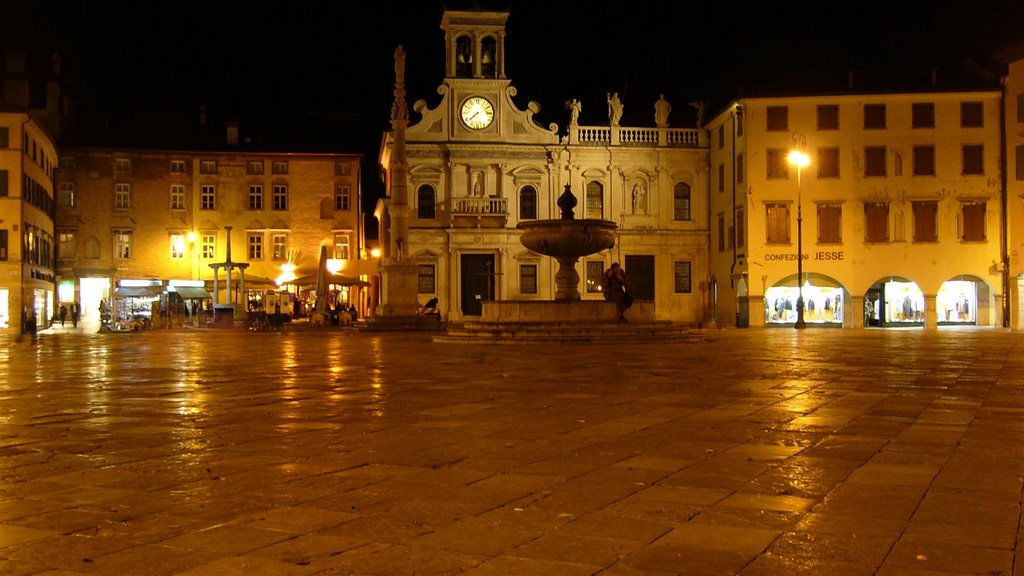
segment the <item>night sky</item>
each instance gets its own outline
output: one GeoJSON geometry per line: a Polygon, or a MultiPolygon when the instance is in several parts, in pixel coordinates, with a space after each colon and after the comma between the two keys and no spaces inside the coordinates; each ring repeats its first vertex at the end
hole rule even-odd
{"type": "MultiPolygon", "coordinates": [[[[392,54],[397,43],[406,45],[408,103],[425,98],[432,107],[440,100],[435,90],[443,78],[443,34],[439,27],[444,3],[433,0],[414,1],[245,3],[225,1],[159,3],[70,0],[0,0],[4,20],[25,22],[1,38],[2,47],[26,48],[37,56],[54,51],[62,54],[66,79],[77,104],[80,128],[75,143],[104,142],[98,131],[126,125],[154,127],[144,131],[149,139],[159,139],[158,120],[192,121],[200,104],[208,105],[212,116],[238,117],[244,137],[248,126],[301,116],[339,120],[346,134],[331,141],[336,148],[367,154],[371,168],[382,130],[387,129],[393,79],[392,54]]],[[[963,57],[984,57],[1007,44],[1024,40],[1024,8],[1019,1],[934,2],[783,2],[757,3],[636,0],[625,2],[544,0],[514,0],[496,3],[481,0],[483,7],[508,6],[506,72],[518,90],[517,105],[536,99],[543,106],[538,121],[566,123],[565,100],[577,97],[584,103],[580,123],[606,123],[605,92],[618,91],[626,104],[623,125],[653,125],[653,102],[661,92],[673,103],[672,125],[693,125],[694,115],[687,102],[707,99],[715,109],[742,91],[775,78],[857,69],[926,71],[933,65],[945,66],[963,57]]],[[[467,7],[469,2],[448,1],[449,7],[467,7]]],[[[374,178],[367,178],[368,191],[374,194],[374,178]]]]}

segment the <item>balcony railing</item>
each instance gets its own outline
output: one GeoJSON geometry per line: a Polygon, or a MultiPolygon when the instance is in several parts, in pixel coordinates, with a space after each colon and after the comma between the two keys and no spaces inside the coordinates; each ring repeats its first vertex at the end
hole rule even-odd
{"type": "Polygon", "coordinates": [[[568,136],[570,144],[602,146],[668,147],[698,148],[707,147],[707,139],[705,131],[700,129],[678,128],[648,128],[614,127],[570,126],[568,136]]]}
{"type": "Polygon", "coordinates": [[[483,197],[465,197],[452,199],[452,213],[455,215],[477,215],[484,216],[488,215],[501,216],[507,216],[507,202],[505,198],[483,197]]]}

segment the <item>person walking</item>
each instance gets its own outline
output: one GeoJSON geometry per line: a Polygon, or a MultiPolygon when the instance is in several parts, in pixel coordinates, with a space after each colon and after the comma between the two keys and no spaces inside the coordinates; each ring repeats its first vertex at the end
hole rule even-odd
{"type": "Polygon", "coordinates": [[[71,309],[70,311],[72,323],[74,328],[77,328],[77,325],[80,319],[80,306],[77,301],[73,301],[71,305],[71,309]]]}
{"type": "Polygon", "coordinates": [[[59,316],[61,327],[64,327],[65,323],[68,313],[67,307],[62,303],[59,308],[59,316]]]}

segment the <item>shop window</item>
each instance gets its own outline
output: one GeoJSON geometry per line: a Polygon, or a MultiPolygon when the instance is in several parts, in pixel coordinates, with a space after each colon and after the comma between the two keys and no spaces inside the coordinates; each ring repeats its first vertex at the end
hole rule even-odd
{"type": "Polygon", "coordinates": [[[929,201],[925,202],[912,202],[914,225],[914,242],[937,242],[937,202],[929,201]]]}
{"type": "Polygon", "coordinates": [[[718,251],[723,253],[726,249],[726,242],[725,217],[724,213],[719,213],[717,216],[717,224],[718,246],[718,251]]]}
{"type": "Polygon", "coordinates": [[[984,123],[983,116],[983,106],[982,102],[961,102],[961,127],[967,128],[970,127],[983,127],[984,123]]]}
{"type": "Polygon", "coordinates": [[[600,182],[594,181],[589,181],[586,186],[585,209],[585,218],[599,219],[603,219],[603,186],[600,182]]]}
{"type": "MultiPolygon", "coordinates": [[[[335,193],[335,211],[347,211],[351,209],[351,198],[350,187],[346,185],[341,186],[336,186],[335,193]]],[[[346,167],[349,164],[345,164],[346,167]]]]}
{"type": "Polygon", "coordinates": [[[980,242],[986,240],[985,219],[986,221],[986,204],[983,202],[964,202],[962,205],[962,235],[961,239],[966,242],[980,242]]]}
{"type": "MultiPolygon", "coordinates": [[[[842,326],[844,313],[844,293],[842,288],[817,285],[813,279],[805,280],[802,292],[805,305],[804,320],[809,324],[842,326]]],[[[796,286],[774,286],[765,291],[765,320],[768,325],[791,324],[795,322],[797,317],[797,303],[801,290],[796,286]]]]}
{"type": "Polygon", "coordinates": [[[913,151],[913,172],[915,176],[933,176],[936,174],[935,169],[935,146],[914,146],[913,151]]]}
{"type": "Polygon", "coordinates": [[[864,203],[865,213],[866,225],[865,229],[866,233],[865,241],[874,243],[889,242],[888,226],[889,208],[889,203],[864,203]]]}
{"type": "Polygon", "coordinates": [[[586,293],[599,293],[602,291],[603,281],[604,265],[603,261],[589,260],[586,263],[585,273],[586,275],[586,293]]]}
{"type": "Polygon", "coordinates": [[[434,188],[427,184],[422,184],[417,191],[417,217],[421,219],[434,219],[436,216],[436,196],[434,188]]]}
{"type": "Polygon", "coordinates": [[[935,128],[935,108],[934,103],[929,102],[927,103],[912,103],[912,128],[935,128]]]}
{"type": "Polygon", "coordinates": [[[248,205],[250,210],[263,210],[264,202],[264,196],[263,185],[259,184],[249,184],[248,205]]]}
{"type": "Polygon", "coordinates": [[[692,293],[692,262],[688,261],[676,261],[674,264],[674,293],[692,293]]]}
{"type": "Polygon", "coordinates": [[[770,244],[786,244],[790,243],[790,225],[789,206],[786,204],[766,204],[767,223],[766,232],[766,242],[770,244]]]}
{"type": "Polygon", "coordinates": [[[972,281],[959,280],[944,282],[938,292],[936,299],[936,306],[939,324],[975,324],[977,320],[976,310],[977,306],[977,284],[972,281]]]}
{"type": "Polygon", "coordinates": [[[432,294],[436,292],[435,283],[435,264],[420,264],[418,267],[418,293],[423,294],[432,294]]]}
{"type": "Polygon", "coordinates": [[[520,219],[537,219],[537,191],[535,187],[527,185],[520,190],[519,197],[519,205],[520,219]]]}
{"type": "Polygon", "coordinates": [[[839,130],[839,105],[817,105],[817,130],[839,130]]]}
{"type": "Polygon", "coordinates": [[[840,244],[842,241],[841,233],[842,213],[842,208],[841,204],[817,204],[818,233],[818,244],[840,244]]]}
{"type": "Polygon", "coordinates": [[[766,110],[766,131],[788,131],[788,106],[768,106],[766,110]]]}
{"type": "Polygon", "coordinates": [[[864,129],[886,129],[886,104],[866,104],[864,107],[864,129]]]}
{"type": "Polygon", "coordinates": [[[673,196],[673,219],[679,221],[691,220],[691,190],[690,185],[680,182],[674,185],[673,196]]]}
{"type": "Polygon", "coordinates": [[[886,176],[886,146],[870,146],[865,148],[865,177],[882,177],[886,176]]]}
{"type": "Polygon", "coordinates": [[[965,175],[984,175],[983,145],[964,145],[962,149],[962,173],[965,175]]]}
{"type": "Polygon", "coordinates": [[[262,233],[248,233],[248,259],[251,261],[262,260],[264,255],[264,238],[262,233]]]}
{"type": "Polygon", "coordinates": [[[766,153],[767,171],[767,177],[770,179],[789,179],[789,164],[787,160],[787,151],[783,149],[775,149],[769,148],[766,153]]]}
{"type": "Polygon", "coordinates": [[[817,174],[818,178],[838,178],[840,174],[839,168],[840,156],[840,149],[837,147],[825,147],[818,150],[817,174]]]}
{"type": "Polygon", "coordinates": [[[519,269],[519,285],[521,294],[538,294],[537,281],[537,273],[538,269],[536,264],[520,264],[519,269]]]}

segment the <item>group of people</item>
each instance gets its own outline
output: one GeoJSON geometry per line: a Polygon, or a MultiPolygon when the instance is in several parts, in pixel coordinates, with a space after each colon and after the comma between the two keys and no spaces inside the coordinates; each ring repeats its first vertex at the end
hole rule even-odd
{"type": "MultiPolygon", "coordinates": [[[[76,300],[70,304],[70,315],[73,327],[77,327],[81,315],[80,306],[76,300]]],[[[68,306],[61,304],[58,310],[58,316],[61,326],[64,327],[64,326],[69,314],[68,306]]]]}
{"type": "Polygon", "coordinates": [[[616,319],[619,321],[626,321],[624,314],[631,306],[633,302],[633,297],[629,291],[625,270],[621,267],[619,263],[614,263],[603,273],[602,284],[602,291],[605,300],[616,303],[616,319]]]}

